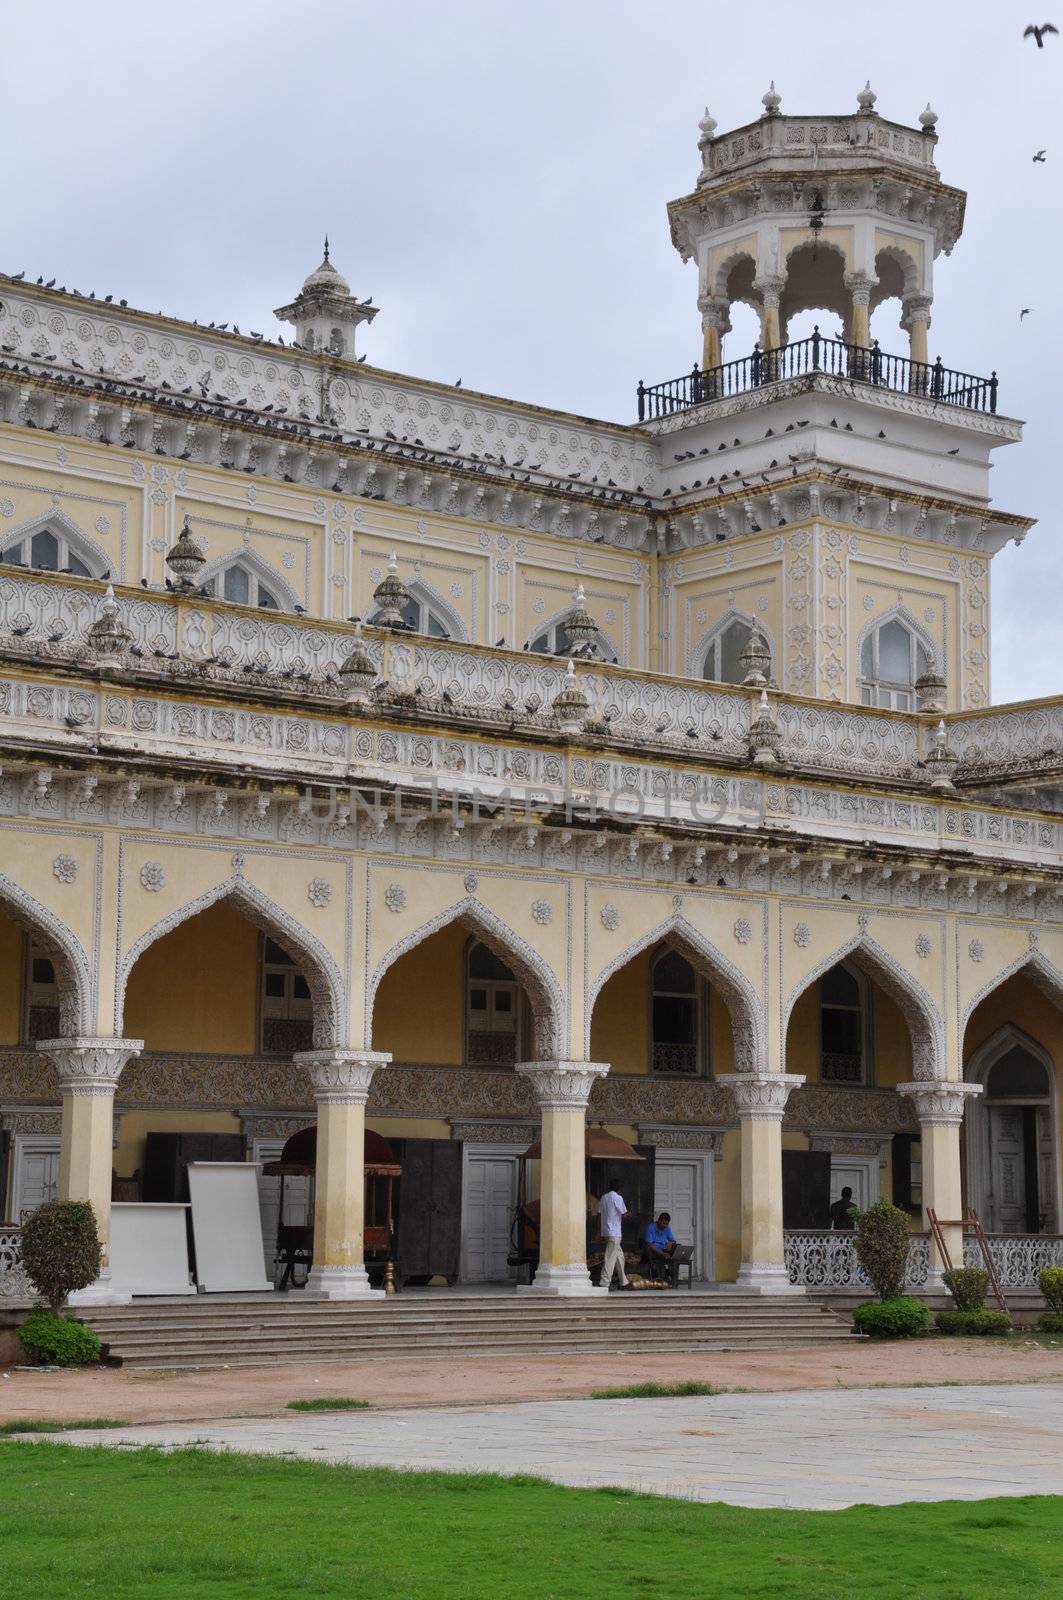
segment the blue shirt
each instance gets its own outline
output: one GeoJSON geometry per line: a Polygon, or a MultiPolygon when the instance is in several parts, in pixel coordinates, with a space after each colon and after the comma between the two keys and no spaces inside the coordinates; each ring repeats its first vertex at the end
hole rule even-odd
{"type": "Polygon", "coordinates": [[[646,1243],[661,1249],[667,1244],[676,1242],[670,1225],[661,1230],[655,1221],[651,1221],[646,1228],[644,1236],[646,1243]]]}

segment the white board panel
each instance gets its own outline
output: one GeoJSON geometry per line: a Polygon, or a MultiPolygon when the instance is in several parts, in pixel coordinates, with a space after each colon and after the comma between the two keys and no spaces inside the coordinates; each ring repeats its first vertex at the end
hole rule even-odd
{"type": "Polygon", "coordinates": [[[190,1276],[186,1221],[189,1206],[183,1204],[123,1202],[112,1203],[109,1254],[112,1285],[118,1290],[133,1295],[194,1295],[196,1291],[190,1276]]]}
{"type": "Polygon", "coordinates": [[[265,1276],[262,1230],[258,1192],[258,1166],[244,1162],[191,1162],[187,1168],[192,1211],[197,1280],[202,1292],[267,1291],[274,1287],[265,1276]]]}

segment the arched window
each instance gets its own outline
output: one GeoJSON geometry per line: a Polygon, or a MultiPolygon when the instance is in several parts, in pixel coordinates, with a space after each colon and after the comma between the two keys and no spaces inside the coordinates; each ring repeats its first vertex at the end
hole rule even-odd
{"type": "Polygon", "coordinates": [[[864,638],[860,653],[860,694],[862,704],[890,709],[911,710],[915,703],[915,682],[928,670],[929,660],[927,651],[913,629],[895,616],[884,621],[864,638]]]}
{"type": "Polygon", "coordinates": [[[201,593],[214,596],[234,603],[268,609],[281,609],[277,596],[260,577],[257,573],[241,562],[234,562],[199,587],[201,593]]]}
{"type": "Polygon", "coordinates": [[[475,1065],[510,1065],[517,1061],[522,1029],[523,995],[516,977],[507,965],[481,942],[473,939],[466,949],[466,1061],[475,1065]]]}
{"type": "Polygon", "coordinates": [[[703,1033],[698,976],[691,965],[675,950],[664,946],[651,960],[651,1068],[654,1072],[690,1075],[701,1071],[703,1033]]]}
{"type": "Polygon", "coordinates": [[[313,1045],[313,1002],[308,982],[286,951],[272,939],[264,936],[262,944],[260,1004],[260,1047],[264,1054],[288,1054],[293,1051],[311,1049],[313,1045]]]}
{"type": "Polygon", "coordinates": [[[820,982],[820,1028],[821,1044],[820,1075],[823,1082],[862,1084],[870,1082],[870,1020],[866,979],[846,963],[839,963],[824,974],[820,982]]]}
{"type": "MultiPolygon", "coordinates": [[[[439,639],[465,639],[464,631],[458,617],[415,581],[407,585],[409,592],[409,599],[401,612],[403,623],[412,632],[439,639]]],[[[373,623],[375,611],[366,620],[373,623]]]]}
{"type": "MultiPolygon", "coordinates": [[[[567,632],[565,618],[561,618],[530,639],[527,646],[528,652],[565,657],[572,653],[572,644],[567,632]]],[[[599,632],[588,643],[588,647],[584,654],[586,658],[612,662],[616,656],[604,636],[599,632]]]]}
{"type": "Polygon", "coordinates": [[[7,545],[0,554],[0,563],[62,573],[86,578],[103,576],[100,563],[91,559],[83,546],[62,527],[49,525],[38,529],[7,545]]]}
{"type": "Polygon", "coordinates": [[[1021,1045],[1016,1044],[999,1057],[990,1068],[985,1081],[985,1094],[987,1099],[995,1098],[1016,1099],[1024,1101],[1049,1100],[1050,1086],[1048,1071],[1044,1063],[1021,1045]]]}
{"type": "Polygon", "coordinates": [[[38,1040],[56,1037],[60,1027],[60,1008],[58,984],[53,960],[45,951],[28,939],[26,947],[23,1022],[23,1042],[31,1044],[38,1040]]]}
{"type": "MultiPolygon", "coordinates": [[[[731,684],[741,684],[746,675],[746,669],[741,659],[749,645],[753,627],[752,621],[739,615],[734,615],[722,624],[710,635],[703,662],[703,675],[706,680],[731,684]]],[[[772,675],[774,667],[769,670],[768,677],[772,675]]]]}

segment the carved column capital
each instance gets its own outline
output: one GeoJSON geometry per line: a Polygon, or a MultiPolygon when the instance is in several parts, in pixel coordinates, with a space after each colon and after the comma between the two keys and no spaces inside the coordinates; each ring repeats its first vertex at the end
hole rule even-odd
{"type": "Polygon", "coordinates": [[[697,304],[702,317],[703,325],[713,326],[722,333],[730,331],[729,303],[725,298],[707,294],[699,294],[697,304]]]}
{"type": "Polygon", "coordinates": [[[912,1099],[920,1124],[924,1126],[946,1126],[959,1127],[962,1121],[967,1100],[983,1093],[983,1085],[956,1081],[925,1082],[921,1081],[896,1084],[896,1092],[912,1099]]]}
{"type": "Polygon", "coordinates": [[[366,1105],[374,1072],[391,1062],[391,1053],[359,1050],[323,1049],[296,1053],[293,1057],[294,1063],[305,1071],[310,1079],[317,1105],[366,1105]]]}
{"type": "Polygon", "coordinates": [[[901,327],[906,331],[910,331],[912,322],[924,322],[929,329],[931,321],[930,313],[933,301],[933,296],[926,294],[916,294],[907,296],[902,299],[902,306],[901,327]]]}
{"type": "Polygon", "coordinates": [[[528,1079],[540,1109],[553,1109],[586,1110],[594,1083],[608,1074],[610,1064],[589,1061],[553,1059],[518,1063],[515,1068],[516,1073],[528,1079]]]}
{"type": "Polygon", "coordinates": [[[717,1077],[717,1083],[731,1090],[739,1120],[768,1121],[781,1122],[790,1093],[806,1083],[803,1075],[779,1073],[732,1073],[717,1077]]]}
{"type": "Polygon", "coordinates": [[[37,1042],[36,1049],[50,1059],[56,1068],[63,1094],[84,1097],[113,1097],[118,1079],[128,1060],[139,1055],[143,1048],[143,1041],[108,1037],[103,1038],[78,1036],[37,1042]]]}
{"type": "Polygon", "coordinates": [[[752,285],[753,289],[760,292],[762,298],[762,302],[765,307],[777,307],[786,284],[786,278],[779,274],[766,274],[757,277],[752,285]]]}
{"type": "Polygon", "coordinates": [[[844,274],[844,286],[851,296],[854,304],[869,305],[873,285],[867,274],[861,270],[844,274]]]}

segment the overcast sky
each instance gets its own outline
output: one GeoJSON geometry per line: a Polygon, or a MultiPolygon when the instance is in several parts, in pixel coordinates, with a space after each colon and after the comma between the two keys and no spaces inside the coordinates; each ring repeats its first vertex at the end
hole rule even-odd
{"type": "MultiPolygon", "coordinates": [[[[788,112],[847,112],[869,76],[883,116],[913,123],[929,99],[940,116],[937,160],[944,180],[969,190],[966,230],[951,260],[938,259],[930,349],[952,367],[1000,375],[1000,409],[1027,422],[1026,442],[999,451],[993,486],[997,504],[1041,519],[1020,550],[1011,545],[994,560],[993,698],[997,701],[1063,691],[1056,498],[1051,488],[1061,382],[1059,173],[1063,172],[1063,35],[1039,50],[1021,35],[1027,9],[989,0],[901,0],[876,8],[841,0],[763,0],[756,6],[580,0],[451,0],[368,6],[352,0],[94,0],[5,8],[2,83],[7,135],[0,265],[156,310],[276,332],[270,309],[289,300],[320,257],[323,232],[354,290],[383,308],[361,345],[382,366],[604,418],[633,421],[635,385],[686,370],[700,350],[695,273],[671,248],[664,204],[694,187],[698,117],[707,102],[723,131],[753,119],[772,76],[788,112]]],[[[884,348],[904,351],[904,336],[875,322],[884,348]]]]}

